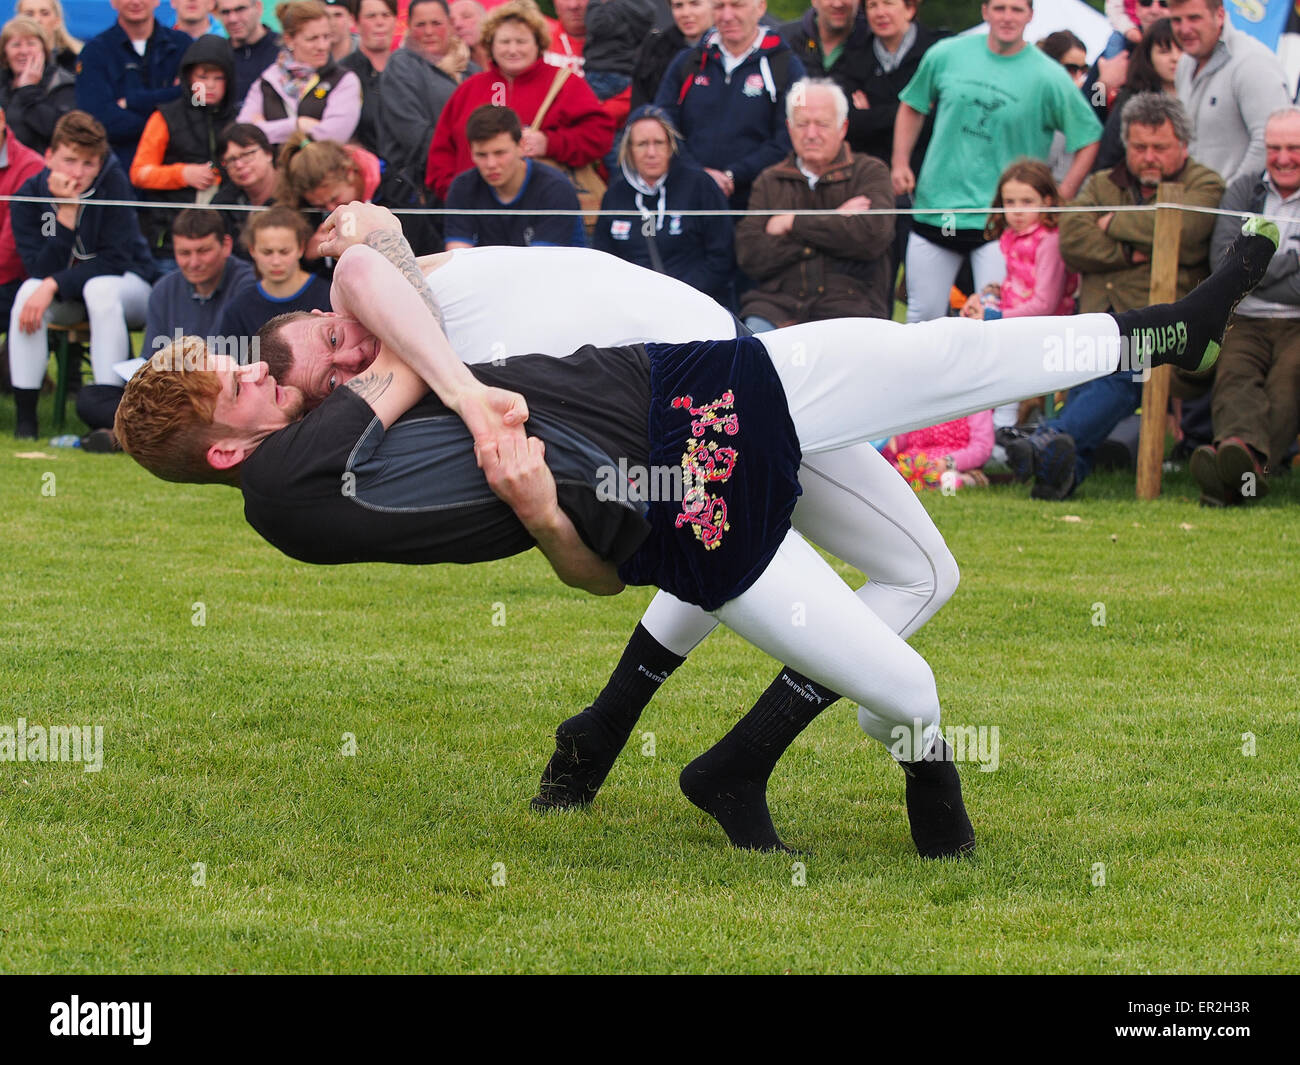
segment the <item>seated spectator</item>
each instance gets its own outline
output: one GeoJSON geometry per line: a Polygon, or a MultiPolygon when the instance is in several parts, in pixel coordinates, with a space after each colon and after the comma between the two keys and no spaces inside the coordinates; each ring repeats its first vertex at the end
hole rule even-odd
{"type": "MultiPolygon", "coordinates": [[[[217,168],[219,135],[230,123],[234,112],[227,94],[234,79],[233,55],[226,40],[211,34],[199,37],[186,52],[181,63],[181,82],[187,89],[185,95],[162,106],[148,120],[129,172],[133,186],[145,192],[144,199],[203,205],[213,200],[222,179],[217,168]]],[[[142,210],[142,227],[153,255],[165,273],[171,269],[170,231],[177,212],[155,208],[142,210]]]]}
{"type": "Polygon", "coordinates": [[[931,487],[950,492],[962,487],[987,486],[988,480],[980,468],[991,458],[994,440],[994,421],[992,411],[982,411],[950,422],[902,434],[891,439],[882,453],[918,493],[931,487]]]}
{"type": "Polygon", "coordinates": [[[412,190],[423,188],[430,143],[441,112],[467,73],[478,73],[478,67],[471,67],[468,47],[451,34],[446,0],[412,0],[408,16],[408,32],[404,46],[392,55],[381,79],[384,107],[379,119],[380,146],[378,153],[412,190]]]}
{"type": "Polygon", "coordinates": [[[217,0],[216,14],[226,31],[234,55],[235,67],[235,82],[232,92],[234,106],[239,109],[252,85],[267,67],[275,63],[282,44],[280,36],[263,22],[263,0],[217,0]]]}
{"type": "MultiPolygon", "coordinates": [[[[1259,176],[1244,175],[1229,185],[1219,206],[1223,211],[1261,213],[1269,217],[1288,216],[1294,221],[1282,224],[1283,238],[1261,283],[1237,307],[1222,345],[1212,392],[1213,443],[1195,449],[1188,467],[1201,488],[1201,502],[1212,507],[1254,502],[1268,493],[1266,470],[1277,471],[1300,431],[1300,204],[1300,109],[1289,107],[1271,115],[1265,130],[1266,166],[1259,176]]],[[[1232,242],[1237,219],[1235,213],[1219,216],[1211,239],[1211,263],[1222,263],[1232,242]]]]}
{"type": "Polygon", "coordinates": [[[630,106],[634,111],[653,101],[665,73],[675,57],[683,50],[697,45],[703,36],[713,25],[713,6],[711,0],[670,0],[672,26],[653,28],[638,50],[633,70],[630,106]]]}
{"type": "Polygon", "coordinates": [[[361,106],[361,86],[356,74],[339,66],[330,56],[331,28],[326,6],[316,0],[298,0],[277,5],[276,14],[283,27],[283,46],[275,62],[251,85],[238,116],[238,122],[259,125],[273,145],[280,146],[299,133],[315,140],[345,142],[351,138],[359,122],[361,106]]]}
{"type": "MultiPolygon", "coordinates": [[[[1086,210],[1061,215],[1059,248],[1065,265],[1081,275],[1079,313],[1122,312],[1149,305],[1156,212],[1112,212],[1104,208],[1152,203],[1162,181],[1182,182],[1185,205],[1217,208],[1225,186],[1217,173],[1189,158],[1190,122],[1178,99],[1150,92],[1130,98],[1121,115],[1126,159],[1112,170],[1091,175],[1073,204],[1086,210]]],[[[1065,500],[1091,472],[1096,450],[1117,424],[1140,406],[1145,374],[1120,371],[1071,390],[1063,412],[1034,433],[1006,443],[1007,462],[1017,480],[1034,479],[1033,499],[1065,500]]],[[[1215,216],[1183,211],[1175,298],[1181,298],[1209,274],[1209,244],[1215,216]]],[[[1205,393],[1208,383],[1204,376],[1177,369],[1171,380],[1171,393],[1184,398],[1205,393]]],[[[1129,371],[1141,370],[1140,353],[1130,353],[1129,371]]]]}
{"type": "Polygon", "coordinates": [[[892,208],[893,194],[889,169],[874,157],[854,154],[846,143],[848,103],[841,88],[828,79],[803,79],[795,83],[786,97],[789,135],[795,150],[783,161],[763,171],[754,184],[749,206],[753,210],[837,210],[837,215],[814,216],[789,213],[741,218],[736,230],[736,249],[740,268],[760,283],[741,297],[741,314],[749,328],[759,332],[790,324],[844,317],[893,317],[893,280],[887,272],[894,225],[892,216],[858,214],[876,204],[892,208]]]}
{"type": "Polygon", "coordinates": [[[586,3],[584,17],[583,75],[599,100],[606,101],[629,89],[639,46],[653,27],[657,12],[654,0],[590,0],[586,3]]]}
{"type": "Polygon", "coordinates": [[[751,186],[761,171],[787,157],[791,147],[787,131],[785,98],[790,86],[805,75],[804,66],[782,39],[759,24],[765,9],[764,0],[719,0],[715,5],[715,27],[693,48],[678,55],[667,70],[654,103],[664,109],[683,138],[683,155],[704,168],[720,187],[734,209],[746,208],[751,186]]]}
{"type": "Polygon", "coordinates": [[[355,30],[355,26],[358,9],[358,0],[323,0],[330,23],[331,35],[330,55],[333,60],[339,64],[359,46],[359,38],[355,30]]]}
{"type": "Polygon", "coordinates": [[[55,126],[44,169],[21,186],[20,195],[36,198],[34,202],[13,202],[10,210],[14,236],[28,279],[20,286],[9,320],[9,360],[17,410],[16,437],[34,439],[38,434],[36,404],[49,359],[46,323],[89,321],[91,362],[96,383],[121,384],[113,365],[130,356],[129,328],[142,326],[156,268],[139,226],[137,212],[132,207],[99,205],[96,200],[133,200],[129,179],[111,151],[105,128],[87,113],[75,110],[63,116],[55,126]]]}
{"type": "MultiPolygon", "coordinates": [[[[219,320],[232,294],[253,277],[248,264],[232,256],[232,242],[220,212],[189,208],[176,214],[170,238],[178,268],[158,279],[148,300],[141,356],[146,358],[180,335],[193,335],[216,338],[219,320]]],[[[91,430],[82,440],[83,450],[99,452],[120,451],[112,431],[113,420],[124,389],[117,384],[84,385],[77,394],[77,414],[91,430]]]]}
{"type": "MultiPolygon", "coordinates": [[[[217,145],[218,160],[228,179],[222,183],[212,201],[212,205],[265,206],[271,203],[279,180],[271,147],[264,133],[257,126],[235,123],[222,132],[217,145]]],[[[222,211],[228,230],[235,242],[234,255],[247,260],[247,253],[238,237],[249,215],[242,212],[222,211]]]]}
{"type": "Polygon", "coordinates": [[[19,16],[9,21],[0,33],[0,107],[5,108],[10,131],[26,146],[42,154],[48,146],[53,129],[59,117],[75,107],[76,88],[74,75],[54,61],[48,36],[43,27],[31,19],[19,16]]]}
{"type": "Polygon", "coordinates": [[[486,8],[477,0],[453,0],[448,9],[454,35],[469,48],[470,60],[480,70],[485,70],[490,65],[491,57],[482,40],[482,27],[486,14],[486,8]]]}
{"type": "Polygon", "coordinates": [[[483,38],[493,58],[489,68],[467,79],[453,93],[438,120],[427,159],[426,184],[444,199],[455,177],[473,166],[463,128],[470,113],[487,102],[509,107],[527,124],[521,143],[525,156],[578,169],[599,160],[612,146],[613,123],[584,81],[546,63],[542,57],[549,40],[549,31],[537,8],[527,0],[512,0],[492,10],[483,25],[483,38]],[[538,128],[533,128],[541,105],[558,78],[561,85],[538,128]]]}
{"type": "Polygon", "coordinates": [[[593,246],[636,264],[682,280],[728,307],[732,306],[731,279],[734,273],[733,224],[726,214],[713,217],[684,216],[673,211],[704,210],[727,211],[726,198],[704,171],[683,161],[680,155],[680,138],[662,110],[649,105],[632,113],[619,149],[620,170],[613,177],[600,208],[606,211],[626,211],[625,216],[599,217],[593,236],[593,246]]]}
{"type": "Polygon", "coordinates": [[[1176,97],[1175,74],[1177,64],[1183,53],[1173,32],[1171,20],[1163,17],[1148,25],[1139,45],[1130,55],[1127,80],[1115,99],[1105,125],[1097,157],[1094,163],[1094,171],[1111,169],[1124,158],[1124,148],[1120,133],[1122,108],[1132,96],[1146,92],[1164,93],[1176,97]]]}
{"type": "MultiPolygon", "coordinates": [[[[15,242],[10,215],[10,204],[7,197],[17,194],[26,181],[40,172],[44,166],[41,156],[21,143],[7,128],[5,111],[0,107],[0,321],[7,330],[11,309],[20,286],[27,276],[15,242]]],[[[7,359],[1,375],[7,381],[7,359]]]]}
{"type": "Polygon", "coordinates": [[[521,147],[522,129],[518,116],[508,108],[484,104],[471,113],[465,129],[475,167],[456,177],[445,201],[448,209],[486,211],[506,209],[519,214],[448,215],[445,224],[447,250],[480,246],[585,246],[581,216],[548,214],[553,211],[578,211],[578,198],[567,175],[525,156],[521,147]]]}
{"type": "Polygon", "coordinates": [[[362,88],[362,108],[354,139],[362,146],[373,153],[378,153],[379,120],[382,112],[380,81],[391,54],[392,39],[397,19],[397,0],[359,0],[357,19],[359,34],[359,47],[339,62],[341,66],[357,74],[362,88]]]}
{"type": "Polygon", "coordinates": [[[301,262],[311,230],[302,215],[287,207],[277,206],[253,215],[246,225],[243,238],[257,273],[257,279],[248,282],[232,296],[222,313],[219,333],[229,343],[238,344],[242,351],[244,338],[254,339],[262,326],[273,317],[293,311],[330,310],[329,283],[324,279],[303,269],[301,262]]]}
{"type": "Polygon", "coordinates": [[[83,42],[70,34],[67,30],[60,0],[18,0],[15,9],[15,15],[33,19],[43,27],[52,46],[53,61],[75,75],[77,59],[83,47],[83,42]]]}
{"type": "Polygon", "coordinates": [[[284,146],[280,156],[279,181],[275,201],[296,211],[312,208],[310,215],[317,226],[308,243],[305,258],[314,262],[322,259],[318,248],[321,237],[320,227],[331,212],[341,205],[354,201],[372,202],[380,182],[380,164],[376,156],[357,145],[342,145],[332,142],[312,142],[304,137],[284,146]]]}
{"type": "Polygon", "coordinates": [[[76,106],[98,120],[106,128],[112,148],[126,175],[147,119],[158,107],[182,95],[178,81],[180,60],[192,41],[186,34],[158,23],[154,16],[159,0],[111,0],[118,17],[116,23],[84,44],[79,60],[76,86],[76,106]]]}
{"type": "Polygon", "coordinates": [[[170,0],[171,6],[177,15],[172,28],[182,31],[195,40],[205,35],[217,34],[220,28],[213,16],[215,0],[170,0]]]}

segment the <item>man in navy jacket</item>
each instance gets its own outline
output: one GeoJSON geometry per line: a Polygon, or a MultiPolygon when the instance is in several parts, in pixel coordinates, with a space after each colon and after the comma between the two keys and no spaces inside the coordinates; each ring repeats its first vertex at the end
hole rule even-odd
{"type": "Polygon", "coordinates": [[[143,325],[156,268],[139,226],[136,210],[128,206],[109,206],[95,202],[135,199],[127,174],[110,151],[105,128],[89,114],[74,109],[56,123],[44,169],[24,183],[18,193],[37,202],[14,201],[9,211],[18,252],[29,277],[18,290],[9,322],[9,358],[17,411],[15,434],[19,439],[37,437],[36,405],[49,357],[46,328],[49,321],[73,324],[88,319],[91,333],[90,351],[96,384],[122,384],[113,366],[130,357],[129,328],[143,325]]]}
{"type": "Polygon", "coordinates": [[[79,57],[76,95],[77,106],[104,124],[111,146],[125,170],[129,171],[137,143],[149,116],[160,105],[179,96],[183,92],[177,81],[181,58],[193,40],[185,33],[160,25],[153,16],[160,0],[111,0],[119,19],[113,25],[86,43],[79,57]]]}

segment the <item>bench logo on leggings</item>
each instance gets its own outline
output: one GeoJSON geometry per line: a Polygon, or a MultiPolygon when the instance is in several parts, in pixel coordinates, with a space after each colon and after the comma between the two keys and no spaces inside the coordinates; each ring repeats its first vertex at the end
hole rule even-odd
{"type": "Polygon", "coordinates": [[[670,403],[674,409],[686,408],[691,416],[690,435],[681,458],[683,493],[681,512],[675,519],[676,529],[688,525],[706,550],[717,548],[729,527],[726,500],[710,492],[708,486],[727,483],[736,467],[739,455],[736,448],[719,446],[717,439],[703,439],[710,431],[734,437],[739,431],[739,415],[734,412],[735,394],[731,389],[709,404],[696,408],[692,395],[675,396],[670,403]]]}

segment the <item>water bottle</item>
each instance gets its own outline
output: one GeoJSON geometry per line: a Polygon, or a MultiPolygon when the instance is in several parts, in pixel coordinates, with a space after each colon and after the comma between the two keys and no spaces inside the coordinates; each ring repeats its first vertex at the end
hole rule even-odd
{"type": "Polygon", "coordinates": [[[80,437],[73,434],[65,434],[52,438],[49,442],[51,447],[66,448],[80,448],[81,444],[80,437]]]}

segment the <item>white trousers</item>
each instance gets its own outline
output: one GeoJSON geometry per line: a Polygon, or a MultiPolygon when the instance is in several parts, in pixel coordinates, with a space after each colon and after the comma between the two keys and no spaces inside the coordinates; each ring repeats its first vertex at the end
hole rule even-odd
{"type": "MultiPolygon", "coordinates": [[[[760,336],[782,381],[804,457],[800,484],[813,490],[812,529],[795,524],[839,557],[854,562],[853,552],[872,549],[854,544],[886,524],[878,509],[897,503],[904,515],[895,533],[902,561],[896,570],[915,575],[924,554],[942,561],[948,550],[921,536],[914,547],[902,547],[916,531],[899,494],[870,477],[876,465],[852,445],[987,409],[1014,397],[1068,388],[1114,371],[1118,365],[1118,327],[1110,315],[1098,314],[1063,318],[1023,318],[984,323],[954,318],[907,326],[867,319],[848,319],[793,326],[760,336]],[[819,472],[831,468],[845,479],[839,492],[819,492],[819,472]],[[1077,369],[1070,353],[1076,343],[1091,354],[1077,369]]],[[[743,595],[722,605],[713,615],[756,647],[859,704],[859,722],[865,733],[889,746],[895,728],[921,721],[927,745],[939,725],[940,710],[933,673],[903,639],[937,609],[920,605],[909,622],[902,588],[855,594],[793,529],[767,569],[743,595]]],[[[657,598],[643,622],[651,633],[689,633],[693,621],[707,635],[704,611],[684,606],[673,628],[670,602],[657,598]]],[[[956,582],[955,564],[934,575],[936,592],[956,582]]],[[[888,471],[916,508],[921,507],[901,478],[888,471]]]]}
{"type": "Polygon", "coordinates": [[[87,281],[83,288],[83,302],[53,302],[34,334],[22,332],[18,324],[22,308],[41,283],[40,279],[29,279],[20,286],[14,302],[9,325],[10,372],[14,388],[39,389],[43,383],[49,358],[49,350],[46,325],[50,323],[72,325],[84,320],[90,325],[90,353],[95,384],[123,385],[123,379],[112,369],[115,364],[130,358],[129,329],[144,326],[151,285],[137,275],[129,272],[123,275],[102,275],[87,281]]]}
{"type": "MultiPolygon", "coordinates": [[[[910,324],[946,317],[949,310],[950,293],[963,259],[962,253],[949,250],[926,239],[914,231],[909,234],[905,257],[908,301],[907,320],[910,324]]],[[[979,292],[986,284],[1003,282],[1005,275],[1005,262],[998,241],[991,241],[970,253],[975,288],[979,292]]]]}

